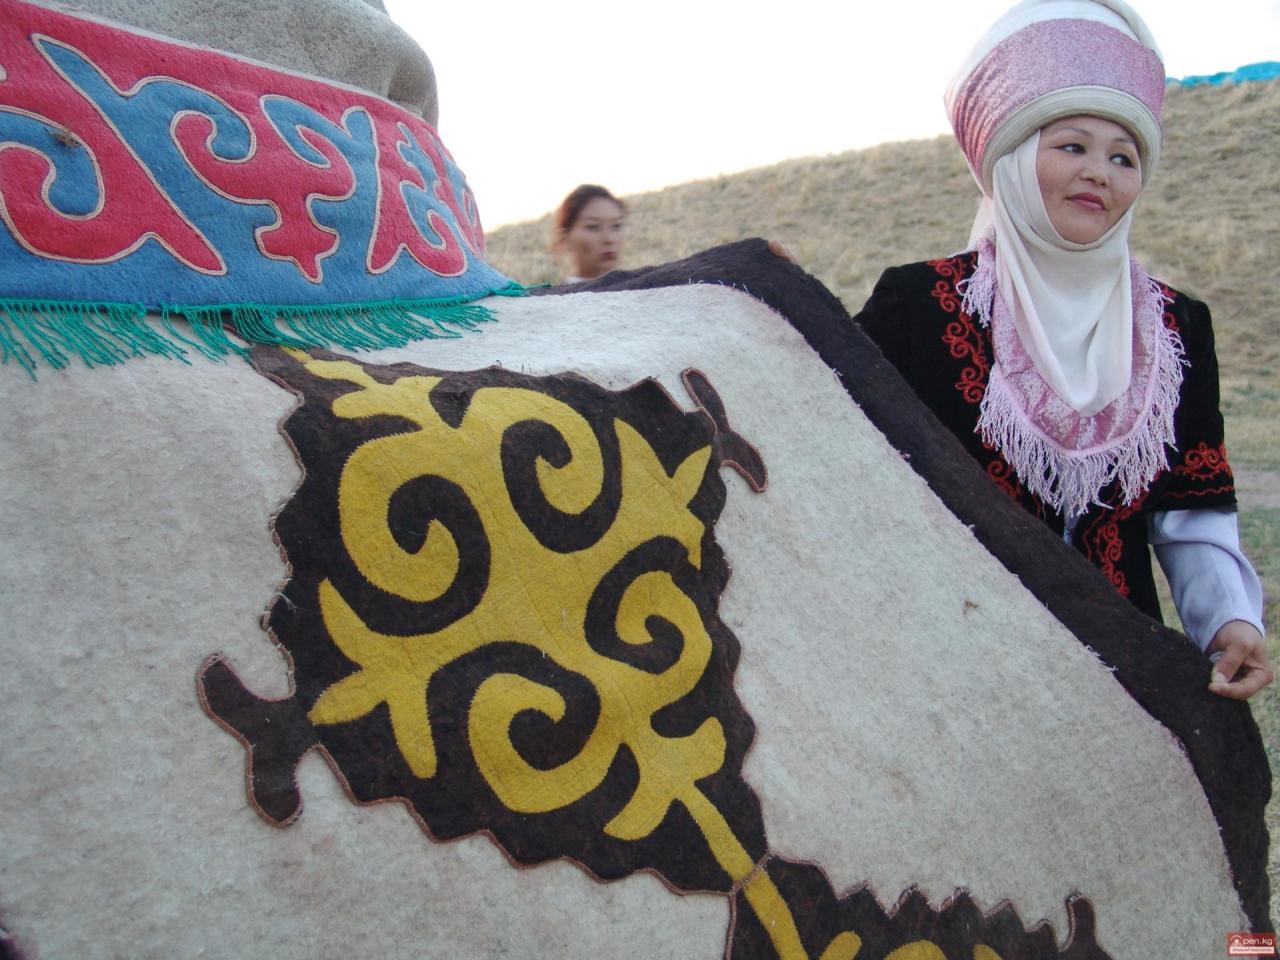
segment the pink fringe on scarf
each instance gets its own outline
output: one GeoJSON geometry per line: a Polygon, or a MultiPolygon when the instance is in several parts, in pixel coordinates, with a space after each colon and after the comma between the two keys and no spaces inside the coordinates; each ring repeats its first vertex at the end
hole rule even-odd
{"type": "Polygon", "coordinates": [[[1162,321],[1166,298],[1162,289],[1136,261],[1131,261],[1134,323],[1132,377],[1125,393],[1093,416],[1083,416],[1064,401],[1045,383],[1022,345],[997,288],[993,246],[989,238],[980,242],[977,271],[960,285],[962,308],[992,330],[994,360],[976,428],[985,442],[998,449],[1030,492],[1069,518],[1083,513],[1112,481],[1119,481],[1125,505],[1140,497],[1167,463],[1166,447],[1175,444],[1174,421],[1185,361],[1180,337],[1162,321]]]}

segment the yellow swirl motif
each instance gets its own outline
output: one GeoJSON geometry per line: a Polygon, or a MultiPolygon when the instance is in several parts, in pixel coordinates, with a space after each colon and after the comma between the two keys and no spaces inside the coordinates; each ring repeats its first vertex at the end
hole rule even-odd
{"type": "MultiPolygon", "coordinates": [[[[569,405],[534,389],[492,386],[476,389],[457,427],[443,421],[428,398],[442,378],[422,374],[381,384],[354,362],[318,360],[290,351],[314,376],[353,383],[360,388],[333,401],[333,413],[341,418],[397,417],[417,428],[366,441],[355,449],[342,470],[338,498],[342,542],[361,574],[382,591],[411,601],[430,602],[447,592],[460,571],[459,545],[446,525],[433,520],[418,551],[404,550],[387,525],[392,498],[404,485],[429,474],[457,486],[477,512],[491,548],[488,591],[473,610],[436,632],[412,636],[389,636],[367,626],[329,578],[319,584],[320,609],[331,640],[358,669],[323,691],[307,715],[316,726],[353,722],[386,703],[397,747],[415,776],[426,781],[436,775],[437,755],[428,713],[427,690],[438,670],[489,643],[516,641],[590,683],[599,698],[599,717],[578,754],[551,769],[539,769],[522,757],[510,738],[513,720],[529,710],[559,722],[568,706],[559,691],[523,676],[502,672],[487,677],[477,689],[467,716],[468,741],[482,775],[505,806],[518,813],[543,813],[566,808],[600,786],[622,747],[628,748],[639,770],[634,793],[603,830],[618,841],[642,840],[658,827],[674,802],[683,805],[700,829],[712,856],[741,890],[781,958],[808,958],[792,913],[767,871],[754,861],[725,816],[696,784],[724,766],[727,740],[719,720],[710,716],[688,737],[662,737],[651,724],[654,714],[692,692],[712,658],[713,643],[695,602],[663,571],[642,573],[624,588],[613,625],[622,643],[639,647],[653,642],[646,620],[657,615],[677,630],[682,641],[676,661],[655,674],[603,655],[589,645],[585,627],[589,602],[602,577],[639,546],[662,536],[681,545],[690,564],[699,569],[706,526],[689,508],[713,462],[710,444],[688,455],[671,474],[640,432],[619,418],[612,422],[620,459],[620,499],[614,520],[594,544],[573,552],[550,551],[523,523],[507,491],[501,456],[503,434],[516,424],[534,420],[555,429],[571,454],[561,467],[540,459],[534,468],[541,493],[555,510],[578,515],[592,504],[604,485],[605,465],[593,427],[569,405]]],[[[863,943],[854,932],[843,932],[828,943],[819,960],[854,960],[863,943]]],[[[934,960],[938,948],[922,941],[895,950],[892,960],[934,960]]]]}
{"type": "Polygon", "coordinates": [[[400,416],[419,429],[368,441],[353,452],[342,473],[338,499],[343,541],[364,577],[385,592],[420,601],[435,599],[449,587],[458,571],[458,548],[447,528],[433,521],[418,553],[407,553],[391,534],[386,522],[392,494],[428,469],[461,488],[476,509],[493,547],[489,591],[475,610],[436,633],[406,637],[382,635],[366,626],[329,580],[320,585],[321,610],[333,642],[361,669],[326,690],[309,711],[313,724],[336,724],[360,718],[382,703],[388,704],[397,744],[416,777],[433,777],[437,763],[425,700],[429,681],[441,667],[494,640],[517,638],[591,683],[600,696],[601,714],[592,736],[577,757],[552,770],[537,770],[518,755],[508,736],[511,720],[526,709],[559,719],[565,707],[559,692],[514,674],[496,674],[480,685],[468,717],[471,746],[481,771],[505,805],[520,813],[546,812],[570,805],[600,784],[621,745],[630,747],[640,766],[640,783],[632,800],[606,828],[619,839],[639,839],[653,831],[674,799],[723,765],[725,742],[719,722],[711,717],[687,739],[661,738],[648,722],[653,713],[685,696],[701,677],[713,649],[696,607],[666,573],[647,573],[628,586],[618,614],[617,633],[631,645],[650,642],[644,619],[657,612],[678,628],[685,639],[677,662],[657,676],[596,653],[585,637],[586,606],[599,579],[636,546],[658,535],[674,538],[697,566],[704,526],[688,509],[710,462],[710,446],[696,452],[669,477],[654,452],[634,429],[620,420],[614,424],[621,454],[622,496],[616,520],[596,544],[571,554],[547,550],[522,523],[505,491],[500,452],[502,435],[512,425],[533,419],[553,426],[566,441],[572,457],[561,469],[539,461],[538,475],[548,501],[565,512],[585,510],[601,488],[603,471],[600,452],[589,424],[566,404],[533,390],[491,387],[477,391],[457,429],[443,422],[426,399],[439,378],[407,376],[390,385],[378,384],[353,363],[311,361],[313,373],[355,381],[365,388],[337,399],[333,411],[341,417],[400,416]]]}

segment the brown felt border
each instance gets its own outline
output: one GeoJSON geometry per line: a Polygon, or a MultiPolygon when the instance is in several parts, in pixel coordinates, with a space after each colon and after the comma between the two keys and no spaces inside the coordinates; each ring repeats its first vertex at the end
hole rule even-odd
{"type": "MultiPolygon", "coordinates": [[[[938,949],[947,960],[973,960],[975,946],[981,944],[1007,960],[1114,960],[1096,941],[1096,918],[1092,901],[1075,893],[1063,902],[1069,920],[1062,949],[1052,925],[1043,919],[1026,928],[1011,900],[1001,900],[984,913],[966,889],[956,890],[935,910],[925,892],[916,887],[907,888],[887,910],[866,882],[838,897],[820,864],[771,857],[756,870],[766,872],[793,909],[807,956],[819,957],[838,934],[854,930],[862,942],[856,960],[881,960],[916,941],[925,941],[938,949]]],[[[728,960],[773,960],[766,933],[739,889],[732,904],[728,960]]]]}
{"type": "Polygon", "coordinates": [[[1182,743],[1218,822],[1238,895],[1254,930],[1271,930],[1267,868],[1268,834],[1263,813],[1271,794],[1271,776],[1260,735],[1247,704],[1207,693],[1208,661],[1186,637],[1151,620],[1118,595],[1093,566],[997,489],[951,433],[933,416],[865,334],[852,321],[840,301],[800,267],[770,253],[765,240],[752,239],[712,249],[682,261],[634,271],[615,271],[597,280],[535,292],[556,295],[649,289],[699,282],[725,285],[745,292],[776,310],[839,376],[851,398],[896,447],[941,500],[1077,639],[1109,666],[1133,699],[1182,743]]]}

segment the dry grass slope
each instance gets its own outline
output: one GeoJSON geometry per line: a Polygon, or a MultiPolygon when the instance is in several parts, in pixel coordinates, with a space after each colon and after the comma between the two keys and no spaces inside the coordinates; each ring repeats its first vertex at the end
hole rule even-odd
{"type": "MultiPolygon", "coordinates": [[[[1280,81],[1212,87],[1170,88],[1166,100],[1166,135],[1161,166],[1141,200],[1133,238],[1134,251],[1153,274],[1211,305],[1214,313],[1228,441],[1241,488],[1243,540],[1268,589],[1267,620],[1273,660],[1280,664],[1280,373],[1280,298],[1274,292],[1280,249],[1280,81]]],[[[897,143],[832,156],[791,160],[769,167],[629,197],[627,266],[661,263],[743,237],[764,236],[784,241],[800,263],[857,312],[884,266],[950,253],[964,246],[978,195],[957,148],[948,136],[931,140],[897,143]]],[[[499,268],[527,283],[550,282],[558,277],[547,251],[551,217],[498,229],[489,238],[490,258],[499,268]]],[[[1280,681],[1252,703],[1280,783],[1280,681]]],[[[1280,800],[1271,803],[1273,916],[1280,917],[1280,800]]]]}

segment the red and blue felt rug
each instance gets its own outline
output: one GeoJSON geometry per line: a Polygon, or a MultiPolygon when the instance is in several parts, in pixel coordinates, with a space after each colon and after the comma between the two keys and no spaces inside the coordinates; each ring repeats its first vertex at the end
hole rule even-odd
{"type": "Polygon", "coordinates": [[[0,309],[0,356],[33,371],[40,360],[59,368],[76,355],[91,365],[116,363],[135,355],[224,355],[245,350],[227,332],[245,341],[299,347],[375,348],[458,334],[491,317],[475,300],[522,289],[485,262],[483,233],[473,193],[434,129],[415,114],[370,93],[112,25],[12,0],[0,0],[0,309]]]}

